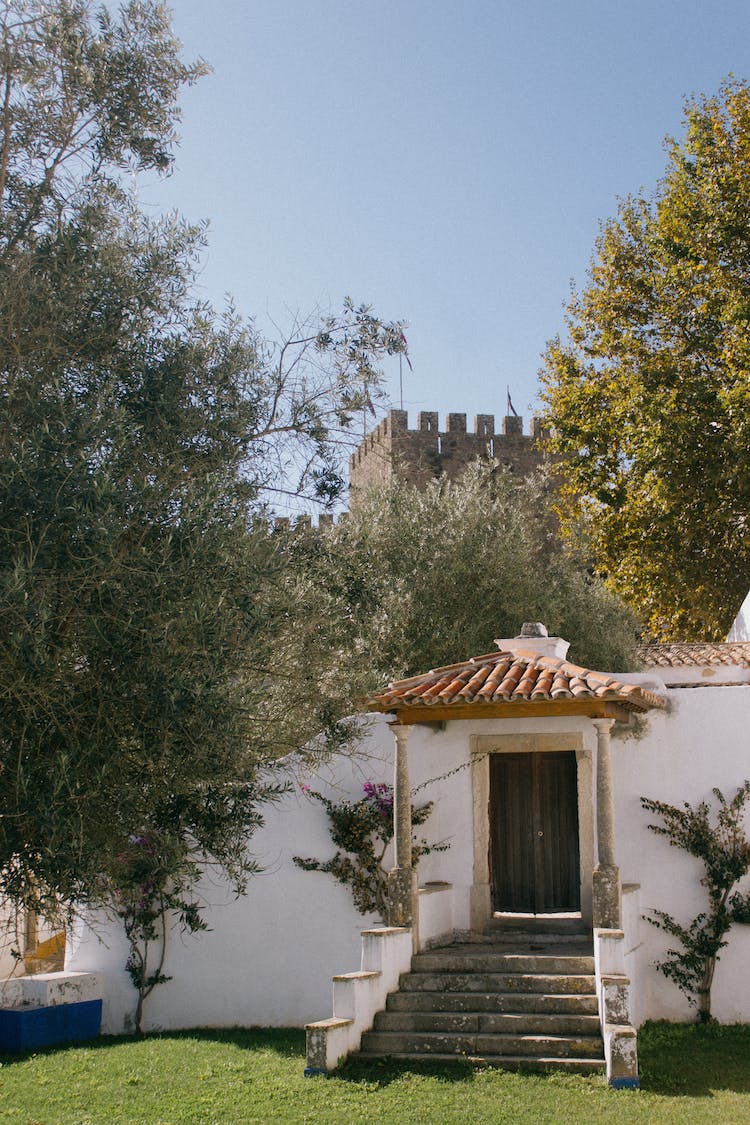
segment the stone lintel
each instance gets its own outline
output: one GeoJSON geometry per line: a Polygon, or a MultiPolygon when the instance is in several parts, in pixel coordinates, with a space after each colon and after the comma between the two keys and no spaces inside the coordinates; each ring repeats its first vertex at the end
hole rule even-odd
{"type": "Polygon", "coordinates": [[[621,929],[616,929],[600,928],[598,931],[597,936],[607,940],[615,940],[619,941],[624,940],[624,931],[621,929]]]}
{"type": "Polygon", "coordinates": [[[361,930],[360,933],[363,936],[373,936],[381,938],[407,932],[409,927],[401,926],[384,926],[361,930]]]}
{"type": "Polygon", "coordinates": [[[379,971],[371,970],[359,970],[341,974],[332,975],[332,981],[337,982],[347,982],[357,980],[364,980],[373,979],[382,975],[379,971]]]}

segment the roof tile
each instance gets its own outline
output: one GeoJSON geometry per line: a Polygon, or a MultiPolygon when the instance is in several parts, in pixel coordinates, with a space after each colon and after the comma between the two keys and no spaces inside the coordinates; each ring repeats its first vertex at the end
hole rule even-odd
{"type": "Polygon", "coordinates": [[[484,665],[475,670],[472,676],[459,693],[460,697],[465,700],[474,698],[489,676],[491,669],[491,665],[484,665]]]}
{"type": "Polygon", "coordinates": [[[643,664],[649,667],[672,667],[739,666],[745,668],[750,667],[750,642],[708,642],[698,643],[653,644],[642,646],[639,650],[639,656],[643,664]]]}
{"type": "Polygon", "coordinates": [[[499,651],[430,671],[422,675],[391,683],[387,689],[370,697],[366,702],[371,710],[398,710],[399,706],[461,705],[472,704],[479,708],[490,702],[521,703],[525,701],[601,699],[615,702],[631,710],[643,711],[666,706],[664,698],[636,684],[624,683],[609,675],[584,668],[559,658],[539,655],[527,650],[520,649],[511,651],[499,651]]]}

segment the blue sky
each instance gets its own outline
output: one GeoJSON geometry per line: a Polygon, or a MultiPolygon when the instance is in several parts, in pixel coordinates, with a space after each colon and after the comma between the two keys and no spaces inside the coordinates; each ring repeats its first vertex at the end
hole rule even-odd
{"type": "MultiPolygon", "coordinates": [[[[219,304],[231,293],[240,312],[268,331],[270,319],[283,325],[293,313],[337,306],[345,294],[372,304],[383,317],[405,319],[414,373],[404,367],[404,404],[413,422],[419,409],[476,413],[504,414],[507,383],[518,410],[528,417],[537,395],[537,373],[546,340],[564,328],[563,309],[571,279],[583,282],[600,221],[615,212],[617,196],[654,187],[665,166],[663,137],[680,132],[684,96],[715,91],[727,73],[750,78],[750,6],[743,2],[563,0],[539,3],[429,0],[172,0],[175,27],[189,57],[203,56],[215,72],[183,95],[182,143],[173,177],[143,188],[142,201],[157,210],[176,207],[190,219],[210,219],[209,245],[199,276],[200,295],[219,304]]],[[[389,393],[398,406],[398,361],[387,366],[389,393]]]]}

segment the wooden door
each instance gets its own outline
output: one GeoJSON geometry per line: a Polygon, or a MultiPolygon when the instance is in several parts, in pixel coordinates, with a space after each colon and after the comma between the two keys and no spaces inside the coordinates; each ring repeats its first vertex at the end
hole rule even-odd
{"type": "Polygon", "coordinates": [[[495,911],[533,913],[576,911],[580,909],[580,885],[576,761],[575,752],[499,753],[490,755],[491,866],[493,875],[493,907],[495,911]]]}

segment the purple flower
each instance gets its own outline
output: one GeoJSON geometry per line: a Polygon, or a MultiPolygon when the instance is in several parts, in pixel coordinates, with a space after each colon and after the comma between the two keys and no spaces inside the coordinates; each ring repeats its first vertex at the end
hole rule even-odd
{"type": "Polygon", "coordinates": [[[392,815],[393,805],[393,793],[392,788],[389,784],[385,783],[366,782],[363,787],[364,796],[364,800],[368,801],[381,816],[386,817],[392,815]]]}

